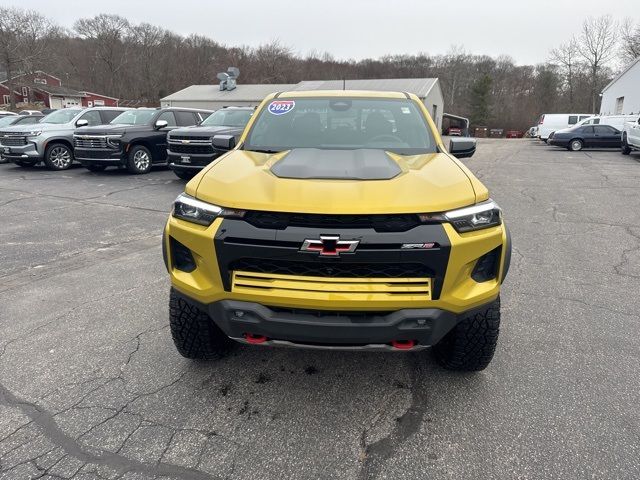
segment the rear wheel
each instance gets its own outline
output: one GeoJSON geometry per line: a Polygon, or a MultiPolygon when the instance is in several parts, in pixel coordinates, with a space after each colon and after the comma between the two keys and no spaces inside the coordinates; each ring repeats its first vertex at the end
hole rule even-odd
{"type": "Polygon", "coordinates": [[[492,360],[498,340],[500,321],[500,299],[498,298],[483,310],[462,320],[438,344],[434,346],[433,351],[438,362],[447,369],[463,371],[479,371],[485,369],[492,360]]]}
{"type": "Polygon", "coordinates": [[[225,356],[231,348],[232,342],[215,324],[207,313],[183,299],[171,288],[169,309],[170,313],[170,327],[174,343],[179,353],[184,357],[192,359],[217,359],[225,356]]]}
{"type": "Polygon", "coordinates": [[[583,142],[579,139],[574,139],[570,141],[569,146],[569,150],[572,151],[578,151],[582,150],[583,146],[583,142]]]}
{"type": "Polygon", "coordinates": [[[85,165],[85,168],[92,172],[100,172],[104,171],[107,167],[104,165],[85,165]]]}
{"type": "Polygon", "coordinates": [[[65,170],[71,167],[74,160],[73,153],[70,147],[61,143],[55,143],[48,145],[45,151],[44,162],[47,167],[51,170],[65,170]]]}
{"type": "Polygon", "coordinates": [[[626,133],[623,136],[621,146],[621,153],[624,155],[628,155],[631,153],[631,149],[629,145],[628,144],[626,133]]]}
{"type": "Polygon", "coordinates": [[[135,174],[142,174],[147,173],[151,170],[152,162],[152,156],[150,151],[145,147],[141,145],[136,145],[130,149],[128,157],[127,166],[128,171],[135,174]]]}
{"type": "Polygon", "coordinates": [[[194,172],[182,170],[174,170],[175,175],[181,179],[185,180],[189,180],[193,178],[197,173],[198,172],[194,172]]]}

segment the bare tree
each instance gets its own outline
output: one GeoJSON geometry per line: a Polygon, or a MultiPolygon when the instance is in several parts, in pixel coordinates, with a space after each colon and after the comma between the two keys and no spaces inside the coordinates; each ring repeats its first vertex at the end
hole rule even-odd
{"type": "Polygon", "coordinates": [[[130,44],[128,40],[131,27],[127,19],[114,14],[101,14],[89,19],[81,19],[74,23],[74,30],[83,38],[89,40],[94,47],[94,74],[98,74],[98,67],[103,66],[106,70],[108,82],[104,87],[111,94],[119,94],[118,76],[127,63],[130,44]]]}
{"type": "Polygon", "coordinates": [[[578,45],[578,51],[587,64],[590,73],[591,87],[591,108],[593,114],[597,112],[599,92],[598,82],[602,68],[606,66],[615,57],[617,39],[616,34],[617,24],[610,15],[595,18],[591,17],[584,21],[578,45]]]}
{"type": "Polygon", "coordinates": [[[573,112],[574,106],[575,74],[580,65],[580,56],[575,38],[573,38],[569,41],[561,45],[557,48],[551,51],[551,55],[552,61],[558,64],[561,68],[565,78],[565,82],[569,97],[569,109],[573,112]]]}
{"type": "Polygon", "coordinates": [[[623,62],[628,63],[640,57],[640,23],[636,23],[628,17],[621,23],[621,54],[623,62]]]}
{"type": "Polygon", "coordinates": [[[56,33],[57,29],[50,21],[40,14],[34,11],[21,9],[0,7],[0,63],[4,68],[7,75],[7,87],[9,88],[10,108],[15,109],[14,87],[14,76],[19,73],[32,72],[43,59],[48,51],[48,38],[56,33]]]}

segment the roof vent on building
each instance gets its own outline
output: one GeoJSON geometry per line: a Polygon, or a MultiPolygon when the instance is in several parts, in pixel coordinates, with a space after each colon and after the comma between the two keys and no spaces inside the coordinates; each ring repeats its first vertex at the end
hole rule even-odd
{"type": "Polygon", "coordinates": [[[226,90],[229,91],[235,89],[237,84],[237,80],[240,72],[238,68],[234,67],[229,67],[227,72],[222,72],[217,74],[217,77],[220,81],[220,90],[222,91],[226,90]]]}

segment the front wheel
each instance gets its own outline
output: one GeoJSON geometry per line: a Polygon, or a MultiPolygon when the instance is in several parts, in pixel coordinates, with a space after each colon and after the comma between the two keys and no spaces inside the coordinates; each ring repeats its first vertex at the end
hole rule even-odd
{"type": "Polygon", "coordinates": [[[45,151],[44,162],[47,168],[51,170],[65,170],[71,167],[74,160],[73,153],[70,147],[61,143],[55,143],[48,145],[45,151]]]}
{"type": "Polygon", "coordinates": [[[147,173],[151,170],[152,162],[152,156],[150,150],[141,145],[136,145],[130,149],[128,157],[127,166],[128,171],[135,174],[143,174],[147,173]]]}
{"type": "Polygon", "coordinates": [[[468,371],[479,371],[485,369],[492,360],[498,340],[500,321],[500,299],[498,298],[484,309],[464,319],[437,344],[432,348],[438,362],[444,367],[451,370],[468,371]]]}
{"type": "Polygon", "coordinates": [[[183,357],[191,359],[217,359],[226,355],[231,347],[232,342],[215,324],[206,312],[193,305],[182,298],[171,288],[169,305],[170,319],[170,327],[173,340],[178,351],[183,357]]]}
{"type": "Polygon", "coordinates": [[[569,150],[572,151],[578,151],[582,150],[583,146],[583,142],[582,141],[578,139],[573,139],[569,144],[569,150]]]}
{"type": "Polygon", "coordinates": [[[631,149],[628,143],[626,134],[624,135],[623,136],[621,146],[621,153],[624,155],[628,155],[631,153],[631,149]]]}

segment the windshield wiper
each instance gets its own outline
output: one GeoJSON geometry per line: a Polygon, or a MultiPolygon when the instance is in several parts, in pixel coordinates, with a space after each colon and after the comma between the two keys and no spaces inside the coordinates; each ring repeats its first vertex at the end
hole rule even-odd
{"type": "Polygon", "coordinates": [[[247,149],[247,151],[257,152],[261,153],[270,154],[280,153],[281,152],[280,150],[262,149],[247,149]]]}

